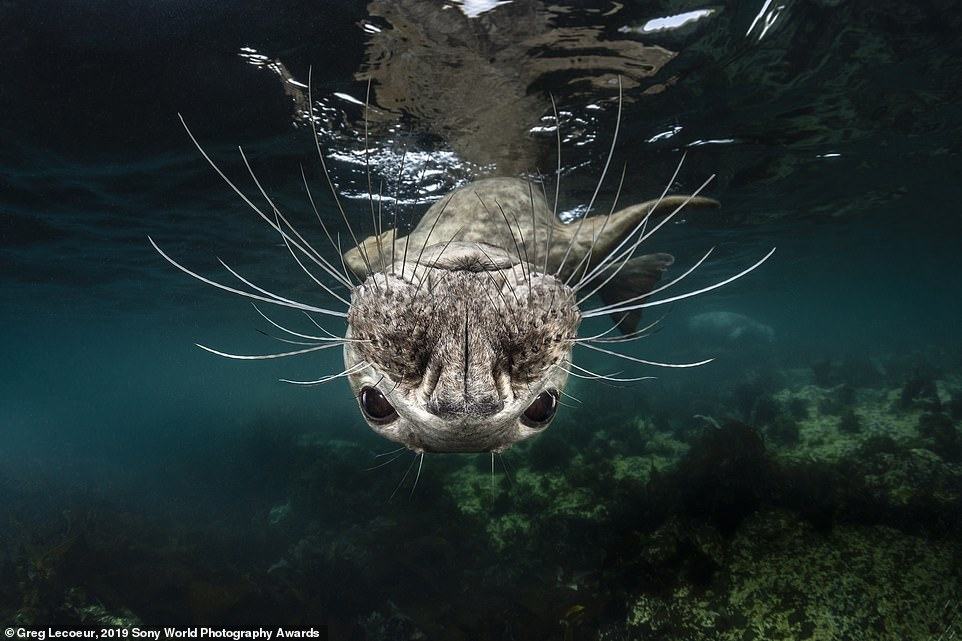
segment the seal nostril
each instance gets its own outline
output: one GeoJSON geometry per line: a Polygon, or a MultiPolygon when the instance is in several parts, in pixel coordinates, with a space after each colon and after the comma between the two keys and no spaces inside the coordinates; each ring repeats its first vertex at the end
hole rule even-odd
{"type": "Polygon", "coordinates": [[[426,405],[426,409],[431,413],[442,418],[456,418],[461,417],[484,418],[496,415],[504,408],[504,402],[499,399],[460,399],[431,398],[426,405]]]}

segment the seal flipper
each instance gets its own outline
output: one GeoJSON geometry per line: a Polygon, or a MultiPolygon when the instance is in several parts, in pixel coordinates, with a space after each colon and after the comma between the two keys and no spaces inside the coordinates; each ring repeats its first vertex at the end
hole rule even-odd
{"type": "MultiPolygon", "coordinates": [[[[674,263],[674,257],[665,253],[659,253],[639,256],[628,260],[613,279],[597,292],[605,305],[614,304],[648,293],[654,289],[664,273],[674,263]]],[[[630,333],[637,328],[642,316],[641,310],[611,314],[612,321],[617,323],[621,334],[630,333]]]]}

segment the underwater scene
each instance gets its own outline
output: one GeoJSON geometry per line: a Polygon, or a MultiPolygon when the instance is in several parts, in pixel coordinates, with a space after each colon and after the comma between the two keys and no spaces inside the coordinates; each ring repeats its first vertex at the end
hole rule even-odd
{"type": "Polygon", "coordinates": [[[32,638],[29,631],[95,630],[100,638],[132,638],[130,630],[211,630],[231,639],[248,630],[314,630],[322,638],[355,640],[940,641],[962,638],[962,18],[959,2],[874,0],[628,1],[598,0],[138,1],[4,0],[0,5],[0,622],[7,638],[32,638]]]}

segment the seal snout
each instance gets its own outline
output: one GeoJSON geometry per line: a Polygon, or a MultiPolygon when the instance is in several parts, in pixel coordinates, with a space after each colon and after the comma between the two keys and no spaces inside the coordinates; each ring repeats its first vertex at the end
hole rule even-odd
{"type": "Polygon", "coordinates": [[[444,419],[469,417],[476,418],[487,418],[497,414],[504,409],[504,402],[498,396],[487,396],[479,397],[445,398],[432,397],[426,405],[426,409],[432,414],[444,419]]]}

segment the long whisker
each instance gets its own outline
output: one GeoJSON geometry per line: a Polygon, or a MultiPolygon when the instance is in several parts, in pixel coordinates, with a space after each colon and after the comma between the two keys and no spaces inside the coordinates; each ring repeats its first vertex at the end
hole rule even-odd
{"type": "Polygon", "coordinates": [[[501,462],[505,472],[506,478],[508,479],[510,487],[513,489],[514,487],[514,482],[511,471],[510,471],[505,458],[502,453],[498,452],[497,457],[501,462]]]}
{"type": "Polygon", "coordinates": [[[565,282],[567,286],[584,264],[586,272],[590,265],[593,254],[598,241],[602,236],[612,216],[616,209],[622,190],[628,164],[624,164],[620,178],[618,187],[610,209],[600,229],[597,234],[593,234],[592,242],[584,256],[575,267],[565,282]]]}
{"type": "Polygon", "coordinates": [[[252,305],[256,312],[269,323],[278,329],[291,335],[301,338],[317,341],[327,342],[334,341],[354,342],[358,339],[350,339],[331,335],[330,337],[309,335],[297,332],[281,325],[269,317],[253,302],[252,305]]]}
{"type": "Polygon", "coordinates": [[[244,277],[219,258],[217,258],[218,262],[236,278],[253,289],[280,302],[292,304],[298,304],[297,302],[283,297],[258,286],[244,277]]]}
{"type": "Polygon", "coordinates": [[[399,451],[401,450],[407,449],[403,447],[390,453],[399,452],[389,459],[385,461],[371,467],[365,468],[364,472],[365,471],[373,471],[390,464],[398,460],[404,453],[399,451]]]}
{"type": "MultiPolygon", "coordinates": [[[[324,259],[306,243],[300,235],[291,227],[292,231],[307,245],[308,249],[306,249],[297,242],[290,238],[284,230],[280,227],[248,198],[246,194],[238,188],[234,182],[230,180],[199,143],[187,125],[182,115],[178,114],[181,123],[194,145],[212,168],[233,191],[266,222],[276,231],[284,237],[286,237],[302,252],[318,264],[323,266],[322,262],[324,259]],[[310,254],[312,250],[315,254],[310,254]]],[[[259,184],[255,178],[255,183],[259,184]]],[[[241,154],[243,158],[243,150],[241,154]]]]}
{"type": "MultiPolygon", "coordinates": [[[[530,277],[526,272],[525,264],[529,262],[527,256],[527,249],[524,245],[524,241],[519,224],[518,229],[520,240],[520,245],[514,234],[507,216],[503,208],[499,202],[495,200],[496,205],[499,209],[516,249],[522,272],[522,278],[530,284],[531,282],[530,277]],[[521,247],[524,247],[524,255],[523,257],[521,247]]],[[[514,220],[517,224],[517,219],[514,220]]]]}
{"type": "MultiPolygon", "coordinates": [[[[453,241],[464,229],[467,225],[463,225],[457,230],[442,248],[434,260],[432,267],[436,268],[440,261],[444,253],[453,241]]],[[[414,293],[414,297],[416,298],[428,274],[422,275],[421,280],[419,281],[414,293]]],[[[424,270],[427,272],[427,268],[424,270]]]]}
{"type": "Polygon", "coordinates": [[[350,235],[361,256],[370,275],[374,274],[367,252],[359,242],[342,205],[329,171],[321,149],[315,121],[313,114],[312,83],[312,67],[309,67],[308,82],[308,98],[311,111],[311,118],[310,118],[315,147],[327,182],[338,209],[350,235]]]}
{"type": "Polygon", "coordinates": [[[621,76],[619,74],[618,79],[619,90],[618,99],[618,107],[614,134],[607,158],[597,185],[590,201],[584,214],[580,219],[577,227],[569,242],[567,249],[558,268],[555,273],[556,275],[560,274],[580,232],[584,222],[588,217],[601,188],[607,173],[612,158],[619,134],[622,113],[623,101],[621,76]]]}
{"type": "Polygon", "coordinates": [[[346,267],[342,254],[340,251],[322,218],[317,207],[308,183],[303,165],[301,165],[300,170],[305,191],[313,211],[324,233],[334,250],[338,252],[344,275],[342,282],[345,282],[349,287],[354,288],[352,273],[346,267]]]}
{"type": "Polygon", "coordinates": [[[278,297],[268,297],[255,294],[227,286],[202,276],[177,262],[160,249],[149,235],[148,240],[154,248],[164,259],[183,272],[204,283],[225,291],[252,299],[301,310],[314,312],[337,317],[346,318],[346,313],[317,307],[278,297]]]}
{"type": "Polygon", "coordinates": [[[450,195],[443,205],[424,240],[413,269],[412,280],[415,278],[418,266],[420,266],[423,254],[432,235],[438,223],[440,222],[441,218],[445,212],[447,207],[451,200],[450,195]]]}
{"type": "Polygon", "coordinates": [[[406,446],[402,446],[396,449],[386,452],[381,453],[374,455],[375,458],[379,458],[400,452],[407,449],[406,446]]]}
{"type": "MultiPolygon", "coordinates": [[[[515,299],[516,303],[520,306],[520,299],[518,298],[513,285],[508,281],[504,270],[497,270],[499,274],[502,278],[506,287],[507,287],[515,299]]],[[[497,264],[493,259],[480,244],[476,244],[477,249],[481,251],[493,266],[497,264]]],[[[489,270],[485,270],[485,272],[490,274],[489,270]]]]}
{"type": "MultiPolygon", "coordinates": [[[[656,288],[636,296],[608,306],[612,307],[619,306],[647,298],[676,284],[695,271],[711,255],[715,248],[711,247],[708,252],[691,267],[679,276],[656,288]]],[[[600,286],[588,294],[579,299],[577,303],[579,306],[598,290],[600,286]]]]}
{"type": "Polygon", "coordinates": [[[592,310],[581,315],[587,317],[646,308],[681,300],[702,294],[724,286],[734,281],[739,279],[753,271],[769,259],[777,249],[774,246],[764,257],[749,267],[737,274],[715,284],[694,291],[660,300],[628,305],[621,307],[609,308],[602,311],[592,310]]]}
{"type": "MultiPolygon", "coordinates": [[[[289,252],[292,257],[305,274],[313,281],[323,289],[346,305],[350,305],[349,301],[336,293],[317,278],[304,264],[297,256],[286,237],[282,236],[283,241],[289,252]]],[[[339,274],[335,273],[339,279],[339,274]]]]}
{"type": "Polygon", "coordinates": [[[329,375],[313,381],[301,381],[286,379],[279,379],[280,382],[296,385],[305,386],[313,386],[322,384],[340,378],[348,376],[370,366],[366,361],[362,361],[352,366],[337,374],[329,375]]]}
{"type": "MultiPolygon", "coordinates": [[[[614,343],[620,343],[629,342],[653,335],[647,332],[664,320],[664,316],[661,317],[643,328],[631,332],[622,336],[605,338],[598,338],[578,339],[574,342],[614,343]]],[[[624,315],[622,319],[627,318],[624,315]]]]}
{"type": "Polygon", "coordinates": [[[392,500],[397,492],[403,484],[409,473],[414,463],[418,458],[417,452],[414,456],[409,466],[402,477],[395,489],[389,497],[388,502],[392,500]]]}
{"type": "Polygon", "coordinates": [[[373,189],[369,155],[368,128],[368,116],[372,78],[370,75],[368,78],[364,109],[364,149],[365,167],[367,176],[368,190],[372,221],[375,231],[376,246],[378,250],[381,268],[383,269],[384,265],[384,260],[383,249],[381,244],[380,233],[378,222],[375,218],[375,213],[373,197],[373,189]]]}
{"type": "MultiPolygon", "coordinates": [[[[666,224],[706,187],[716,177],[713,173],[708,179],[669,214],[649,231],[639,236],[635,243],[628,249],[613,258],[611,253],[600,265],[601,269],[595,271],[594,275],[588,276],[582,279],[575,288],[576,292],[589,282],[600,275],[611,266],[617,265],[616,269],[592,292],[597,291],[616,276],[625,266],[642,243],[666,224]]],[[[641,222],[646,222],[656,208],[652,208],[641,222]]]]}
{"type": "Polygon", "coordinates": [[[275,335],[263,330],[255,328],[255,331],[264,336],[283,343],[295,345],[310,346],[318,345],[318,343],[309,341],[300,341],[288,339],[280,336],[275,335]]]}
{"type": "Polygon", "coordinates": [[[532,229],[532,238],[533,258],[530,269],[534,269],[538,263],[537,224],[533,198],[533,186],[531,180],[527,180],[529,193],[529,198],[531,215],[532,229]]]}
{"type": "Polygon", "coordinates": [[[309,313],[305,311],[304,314],[313,324],[325,334],[330,337],[335,338],[343,338],[332,333],[318,323],[309,313]]]}
{"type": "MultiPolygon", "coordinates": [[[[261,194],[269,204],[275,215],[275,222],[271,222],[267,217],[262,215],[269,224],[281,233],[281,236],[285,243],[293,242],[301,252],[334,278],[344,282],[337,270],[301,235],[281,212],[273,201],[268,195],[253,171],[246,155],[242,148],[238,147],[242,159],[253,181],[261,194]],[[287,226],[303,246],[293,241],[289,235],[282,231],[278,218],[287,226]]],[[[335,296],[338,296],[322,283],[312,276],[315,281],[323,288],[335,296]]],[[[350,282],[346,282],[347,287],[352,288],[350,282]]]]}
{"type": "MultiPolygon", "coordinates": [[[[408,234],[405,238],[405,242],[402,260],[402,264],[401,279],[404,280],[404,275],[408,252],[408,248],[410,244],[410,223],[409,225],[408,234]]],[[[425,172],[426,172],[427,167],[426,163],[422,168],[417,185],[415,196],[414,207],[416,207],[420,198],[421,189],[425,172]]],[[[398,233],[395,230],[395,235],[398,233]]]]}
{"type": "MultiPolygon", "coordinates": [[[[671,178],[667,183],[658,199],[643,218],[619,243],[608,255],[608,257],[614,256],[634,235],[638,230],[647,227],[647,222],[652,214],[658,207],[675,181],[682,167],[687,156],[687,150],[683,154],[671,178]]],[[[587,273],[575,287],[576,291],[580,288],[600,271],[604,269],[609,260],[605,259],[600,262],[597,266],[587,273]]]]}
{"type": "Polygon", "coordinates": [[[419,479],[422,468],[425,455],[424,450],[420,454],[418,467],[414,483],[410,492],[409,497],[413,497],[414,492],[418,484],[419,479]]]}
{"type": "MultiPolygon", "coordinates": [[[[511,240],[515,247],[519,262],[522,266],[522,274],[524,277],[524,265],[523,267],[524,260],[517,240],[514,235],[513,231],[505,213],[502,209],[501,212],[502,216],[505,223],[511,240]]],[[[486,213],[490,216],[492,214],[479,193],[475,190],[474,194],[478,199],[486,213]]]]}
{"type": "Polygon", "coordinates": [[[590,337],[568,339],[573,342],[584,341],[590,341],[600,339],[605,336],[609,334],[619,327],[626,317],[623,316],[609,328],[603,332],[590,337]]]}
{"type": "Polygon", "coordinates": [[[561,134],[560,121],[554,96],[549,94],[551,101],[556,127],[557,153],[557,159],[555,189],[554,200],[551,223],[547,231],[545,255],[544,266],[544,273],[548,274],[548,267],[551,243],[554,227],[558,221],[557,217],[562,169],[561,146],[561,134]]]}
{"type": "Polygon", "coordinates": [[[631,361],[647,365],[668,368],[689,368],[702,366],[713,361],[715,358],[711,358],[696,362],[690,363],[665,363],[647,360],[634,357],[616,352],[592,345],[583,343],[578,343],[577,345],[585,348],[604,353],[631,361]]]}
{"type": "MultiPolygon", "coordinates": [[[[593,379],[600,379],[615,382],[636,382],[646,380],[650,380],[656,377],[649,376],[625,378],[619,378],[612,374],[610,375],[600,374],[577,365],[570,361],[566,361],[569,365],[588,375],[586,376],[569,371],[568,373],[578,378],[593,379]]],[[[621,373],[617,371],[615,374],[621,373]]]]}
{"type": "Polygon", "coordinates": [[[263,360],[287,357],[296,355],[305,354],[343,345],[335,342],[326,344],[289,352],[261,355],[237,355],[223,352],[197,343],[196,346],[213,354],[227,358],[239,360],[263,360]]]}
{"type": "Polygon", "coordinates": [[[395,272],[394,268],[396,261],[396,242],[398,231],[397,221],[398,219],[398,211],[400,204],[400,191],[403,174],[404,164],[406,157],[407,149],[405,148],[402,153],[396,184],[393,212],[393,231],[391,245],[391,272],[393,276],[395,272]]]}

